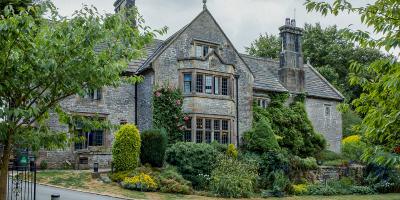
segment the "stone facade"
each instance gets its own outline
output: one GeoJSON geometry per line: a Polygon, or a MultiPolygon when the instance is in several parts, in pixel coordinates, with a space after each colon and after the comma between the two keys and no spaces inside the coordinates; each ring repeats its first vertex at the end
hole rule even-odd
{"type": "MultiPolygon", "coordinates": [[[[286,38],[281,61],[254,57],[238,53],[236,49],[205,6],[203,11],[186,26],[165,41],[157,40],[146,49],[149,57],[131,62],[127,70],[131,74],[142,75],[145,81],[137,85],[123,85],[117,88],[106,87],[101,89],[102,97],[97,100],[76,95],[72,96],[61,102],[61,106],[72,115],[92,116],[96,115],[108,120],[113,124],[130,123],[135,123],[141,131],[152,128],[152,96],[155,89],[163,85],[179,88],[184,92],[183,108],[185,113],[190,116],[192,121],[185,131],[185,141],[200,142],[209,142],[216,140],[222,143],[231,143],[240,145],[241,135],[252,128],[252,110],[253,102],[257,100],[264,100],[269,103],[268,92],[290,92],[294,94],[304,91],[307,95],[306,106],[309,117],[317,131],[325,135],[328,141],[330,150],[340,151],[341,127],[341,115],[336,109],[336,105],[342,100],[342,96],[310,65],[303,65],[301,46],[301,29],[296,27],[292,21],[281,28],[281,36],[286,38]]],[[[88,146],[87,148],[76,150],[74,144],[65,150],[41,152],[41,160],[47,160],[52,168],[72,164],[76,169],[91,168],[96,161],[103,168],[109,167],[111,159],[111,148],[115,130],[106,130],[103,134],[103,141],[101,146],[88,146]]],[[[59,123],[56,115],[52,114],[49,124],[55,130],[69,132],[69,127],[59,123]]],[[[117,12],[123,5],[132,6],[135,1],[118,0],[115,5],[117,12]]]]}

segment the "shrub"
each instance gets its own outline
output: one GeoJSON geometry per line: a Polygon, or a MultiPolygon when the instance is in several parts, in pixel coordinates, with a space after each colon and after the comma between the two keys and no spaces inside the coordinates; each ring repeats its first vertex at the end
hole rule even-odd
{"type": "Polygon", "coordinates": [[[353,135],[343,139],[342,144],[342,153],[344,157],[349,159],[353,161],[361,162],[361,157],[364,152],[365,148],[366,150],[366,145],[365,143],[361,141],[361,137],[358,135],[353,135]]]}
{"type": "Polygon", "coordinates": [[[284,171],[282,170],[276,170],[271,174],[273,182],[272,188],[272,192],[273,196],[280,197],[284,196],[285,192],[285,191],[289,191],[291,186],[290,183],[289,178],[286,176],[284,171]]]}
{"type": "Polygon", "coordinates": [[[322,151],[316,155],[316,159],[320,161],[330,161],[335,160],[342,159],[342,156],[339,154],[329,150],[324,150],[322,151]]]}
{"type": "Polygon", "coordinates": [[[223,154],[225,154],[227,152],[228,148],[228,146],[224,144],[221,144],[216,141],[212,141],[214,142],[211,142],[211,146],[212,146],[219,152],[223,154]]]}
{"type": "Polygon", "coordinates": [[[272,129],[269,121],[265,118],[261,118],[260,121],[256,122],[255,127],[254,129],[245,133],[243,140],[244,140],[245,148],[250,151],[261,153],[271,150],[274,150],[279,149],[279,146],[275,136],[272,129]]]}
{"type": "Polygon", "coordinates": [[[318,168],[318,166],[315,158],[311,157],[305,158],[301,158],[297,156],[292,156],[290,159],[290,161],[291,169],[295,171],[301,171],[314,170],[318,168]]]}
{"type": "Polygon", "coordinates": [[[316,184],[312,185],[309,185],[307,188],[309,196],[310,195],[322,195],[326,196],[335,195],[337,194],[337,191],[333,188],[328,185],[316,184]]]}
{"type": "Polygon", "coordinates": [[[130,176],[133,173],[130,171],[118,171],[120,172],[111,173],[109,174],[109,178],[114,182],[122,182],[125,178],[130,176]]]}
{"type": "Polygon", "coordinates": [[[292,185],[294,194],[297,195],[304,195],[308,193],[307,185],[305,184],[300,184],[296,185],[292,185]]]}
{"type": "Polygon", "coordinates": [[[238,152],[234,145],[233,144],[229,144],[228,148],[226,152],[226,153],[228,157],[236,159],[238,156],[238,152]]]}
{"type": "Polygon", "coordinates": [[[352,186],[351,185],[350,190],[352,194],[356,194],[367,195],[374,194],[376,193],[375,190],[368,186],[352,186]]]}
{"type": "Polygon", "coordinates": [[[154,179],[149,175],[144,173],[139,173],[141,174],[131,177],[126,177],[123,182],[121,186],[127,189],[142,191],[155,191],[158,187],[158,186],[154,179]]]}
{"type": "Polygon", "coordinates": [[[274,181],[273,176],[271,176],[272,173],[279,170],[283,170],[286,173],[290,172],[289,171],[289,162],[287,154],[283,151],[269,151],[263,154],[260,156],[261,161],[259,173],[260,175],[260,183],[259,181],[260,188],[265,189],[273,187],[273,183],[274,181]]]}
{"type": "Polygon", "coordinates": [[[167,133],[170,144],[175,143],[182,140],[183,135],[184,121],[184,116],[182,106],[183,101],[183,97],[180,90],[176,88],[168,87],[162,87],[157,89],[154,93],[153,98],[153,123],[155,128],[165,129],[167,133]]]}
{"type": "Polygon", "coordinates": [[[127,124],[122,126],[116,134],[114,142],[112,149],[113,163],[113,167],[114,165],[116,171],[121,171],[132,170],[136,168],[139,164],[139,160],[141,141],[139,132],[135,125],[127,124]]]}
{"type": "Polygon", "coordinates": [[[370,186],[376,191],[380,193],[385,193],[400,192],[400,171],[397,169],[393,169],[382,166],[371,164],[369,164],[366,169],[365,185],[366,184],[370,186]]]}
{"type": "Polygon", "coordinates": [[[193,190],[190,182],[186,180],[178,173],[176,168],[172,166],[167,166],[160,174],[160,191],[166,193],[171,193],[188,194],[192,194],[193,190]]]}
{"type": "Polygon", "coordinates": [[[192,182],[193,186],[197,187],[201,180],[200,174],[210,175],[214,165],[217,160],[217,156],[219,153],[212,145],[203,143],[190,143],[180,142],[173,145],[167,150],[166,155],[167,153],[166,159],[168,163],[177,167],[177,170],[182,174],[184,178],[192,182]]]}
{"type": "Polygon", "coordinates": [[[46,160],[42,160],[40,163],[40,169],[42,170],[46,170],[48,167],[48,162],[46,160]]]}
{"type": "Polygon", "coordinates": [[[167,147],[168,141],[168,139],[164,129],[160,130],[149,130],[142,132],[141,137],[141,152],[140,157],[142,165],[147,163],[154,167],[162,167],[165,157],[165,152],[167,147]]]}
{"type": "Polygon", "coordinates": [[[256,185],[257,171],[256,167],[241,162],[241,161],[234,159],[224,157],[219,160],[217,165],[212,172],[210,184],[210,190],[219,196],[232,198],[249,197],[253,194],[256,185]]]}

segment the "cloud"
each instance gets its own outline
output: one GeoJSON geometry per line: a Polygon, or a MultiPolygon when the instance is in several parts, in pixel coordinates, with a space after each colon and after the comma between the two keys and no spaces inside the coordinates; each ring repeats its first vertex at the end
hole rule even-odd
{"type": "MultiPolygon", "coordinates": [[[[359,16],[352,14],[343,14],[336,17],[333,16],[323,17],[318,13],[307,13],[303,0],[208,0],[207,7],[214,16],[220,25],[239,51],[244,52],[245,47],[247,46],[262,33],[278,34],[278,28],[284,24],[285,18],[289,17],[291,18],[296,17],[297,23],[300,27],[307,23],[315,23],[320,22],[323,26],[336,25],[341,28],[346,27],[353,23],[352,29],[365,29],[366,27],[361,24],[359,16]]],[[[177,31],[192,20],[202,9],[202,0],[135,0],[140,12],[144,17],[147,25],[153,28],[169,27],[169,33],[161,39],[168,37],[177,31]]],[[[110,13],[113,12],[113,0],[54,0],[61,14],[69,16],[76,10],[82,7],[82,4],[92,5],[96,6],[99,10],[110,13]]],[[[359,5],[371,2],[370,0],[353,0],[352,4],[359,5]]]]}

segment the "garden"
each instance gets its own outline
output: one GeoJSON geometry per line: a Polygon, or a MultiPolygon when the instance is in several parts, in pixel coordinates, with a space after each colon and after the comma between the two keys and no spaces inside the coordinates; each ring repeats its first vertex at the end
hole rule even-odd
{"type": "Polygon", "coordinates": [[[153,101],[154,114],[153,119],[155,129],[139,132],[135,126],[130,124],[123,125],[116,134],[112,150],[113,156],[113,171],[108,177],[115,184],[127,190],[143,192],[157,192],[184,195],[197,195],[210,197],[243,198],[264,198],[298,196],[370,195],[400,192],[400,174],[398,166],[381,165],[367,162],[361,159],[363,154],[367,147],[362,135],[355,134],[345,138],[342,142],[342,154],[337,154],[326,149],[326,142],[322,135],[316,133],[307,117],[304,105],[305,94],[298,94],[289,105],[285,105],[289,97],[288,93],[270,93],[271,101],[267,108],[261,108],[254,104],[254,120],[253,129],[244,134],[241,146],[237,149],[233,144],[223,145],[216,142],[209,143],[202,143],[182,142],[184,126],[184,122],[187,117],[182,111],[182,96],[179,90],[171,87],[161,87],[154,92],[153,101]],[[322,172],[324,168],[339,169],[336,177],[328,177],[322,172]]]}

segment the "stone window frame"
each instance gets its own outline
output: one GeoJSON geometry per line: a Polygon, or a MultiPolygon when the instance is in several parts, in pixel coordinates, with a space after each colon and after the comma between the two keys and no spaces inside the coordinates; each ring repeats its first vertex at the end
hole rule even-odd
{"type": "MultiPolygon", "coordinates": [[[[76,143],[74,142],[71,144],[72,146],[73,151],[77,152],[84,151],[89,151],[94,148],[104,148],[104,147],[108,148],[109,146],[109,144],[107,142],[107,135],[109,134],[109,130],[108,129],[104,129],[102,130],[92,130],[88,132],[84,132],[85,136],[87,135],[87,138],[90,138],[89,133],[92,132],[98,131],[102,131],[102,145],[91,146],[89,145],[89,141],[84,141],[82,142],[85,147],[85,148],[80,149],[76,149],[76,143]]],[[[106,120],[107,118],[107,114],[89,113],[72,113],[72,115],[78,116],[89,117],[87,118],[93,117],[97,117],[102,120],[106,120]]],[[[83,130],[72,126],[72,127],[69,128],[73,130],[69,131],[77,134],[78,135],[77,131],[83,130]]],[[[95,137],[92,138],[95,139],[95,137]]]]}
{"type": "Polygon", "coordinates": [[[99,103],[104,103],[105,89],[103,86],[102,88],[94,89],[85,89],[85,91],[83,95],[75,95],[77,96],[77,100],[83,102],[90,103],[88,102],[99,103]]]}
{"type": "Polygon", "coordinates": [[[259,107],[263,108],[267,108],[269,103],[269,100],[265,98],[256,98],[256,102],[259,107]]]}
{"type": "Polygon", "coordinates": [[[213,50],[216,52],[220,51],[219,50],[219,44],[205,41],[197,40],[193,40],[192,45],[192,53],[193,57],[199,58],[203,58],[205,57],[213,50]],[[199,52],[202,55],[198,55],[198,50],[199,52]],[[200,51],[198,48],[199,46],[201,49],[200,51]],[[206,51],[205,49],[206,49],[208,50],[206,51]],[[208,47],[206,48],[204,47],[208,47]]]}
{"type": "Polygon", "coordinates": [[[332,114],[332,105],[330,104],[324,104],[324,116],[327,118],[331,118],[332,114]]]}
{"type": "Polygon", "coordinates": [[[183,93],[184,97],[190,97],[195,96],[221,99],[234,100],[235,96],[234,97],[235,83],[234,74],[230,73],[227,73],[216,71],[193,68],[179,69],[179,87],[183,93]],[[191,73],[192,75],[192,88],[191,93],[185,93],[184,86],[184,75],[191,73]],[[211,84],[212,82],[211,93],[206,93],[206,76],[212,76],[211,84]],[[222,95],[222,79],[225,78],[228,80],[227,87],[227,95],[222,95]],[[199,92],[198,85],[198,75],[202,75],[202,84],[201,91],[203,92],[199,92]],[[216,94],[215,83],[216,77],[218,80],[218,94],[216,94]]]}
{"type": "Polygon", "coordinates": [[[232,117],[220,116],[210,115],[194,114],[190,116],[190,121],[191,127],[185,127],[185,132],[183,140],[186,142],[205,143],[211,143],[216,140],[218,143],[229,145],[228,144],[232,143],[232,139],[234,130],[234,121],[232,117]],[[186,131],[190,131],[191,135],[191,140],[186,139],[189,138],[186,131]],[[227,126],[224,128],[223,126],[225,120],[227,126]],[[216,124],[220,124],[217,127],[216,124]],[[206,124],[209,123],[209,125],[206,124]],[[218,136],[218,138],[215,137],[218,136]]]}

